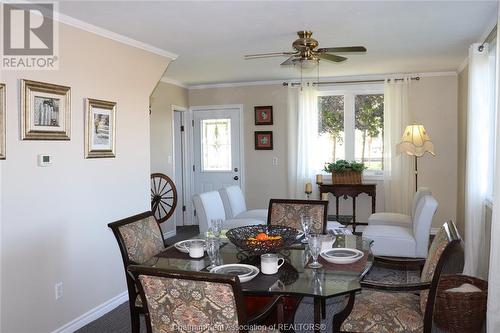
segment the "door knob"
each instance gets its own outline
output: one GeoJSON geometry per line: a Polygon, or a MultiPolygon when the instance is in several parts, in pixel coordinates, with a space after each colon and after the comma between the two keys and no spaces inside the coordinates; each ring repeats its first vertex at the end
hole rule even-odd
{"type": "Polygon", "coordinates": [[[239,177],[238,176],[234,176],[233,179],[237,181],[238,179],[239,181],[239,177]]]}
{"type": "Polygon", "coordinates": [[[238,172],[238,168],[234,168],[234,172],[238,172]]]}

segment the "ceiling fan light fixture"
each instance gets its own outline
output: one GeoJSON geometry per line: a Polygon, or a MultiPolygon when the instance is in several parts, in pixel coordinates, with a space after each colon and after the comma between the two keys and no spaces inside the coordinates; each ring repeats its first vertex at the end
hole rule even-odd
{"type": "Polygon", "coordinates": [[[309,69],[313,68],[317,66],[319,62],[319,59],[314,59],[314,58],[312,59],[301,59],[296,62],[297,63],[304,69],[309,69]]]}

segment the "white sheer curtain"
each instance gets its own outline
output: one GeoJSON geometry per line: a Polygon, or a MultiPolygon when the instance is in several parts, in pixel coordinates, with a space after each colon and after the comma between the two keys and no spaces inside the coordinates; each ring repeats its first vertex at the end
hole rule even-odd
{"type": "Polygon", "coordinates": [[[482,52],[478,50],[479,44],[472,44],[469,50],[469,71],[468,94],[466,175],[465,194],[465,261],[464,274],[485,278],[487,268],[485,262],[485,204],[487,196],[489,178],[488,173],[489,139],[488,132],[489,125],[493,120],[494,109],[493,87],[491,83],[494,78],[489,62],[489,54],[488,45],[485,46],[482,52]]]}
{"type": "Polygon", "coordinates": [[[410,123],[409,100],[410,78],[405,78],[402,80],[389,79],[385,81],[384,88],[384,189],[385,211],[409,214],[411,210],[411,204],[414,192],[414,176],[412,166],[413,159],[409,156],[396,153],[396,146],[399,142],[404,130],[410,123]]]}
{"type": "MultiPolygon", "coordinates": [[[[305,184],[309,182],[314,183],[314,177],[317,171],[314,167],[315,163],[318,133],[318,110],[317,91],[312,82],[305,82],[300,88],[288,86],[288,109],[287,113],[288,117],[288,193],[290,198],[305,198],[305,184]]],[[[314,191],[317,186],[313,186],[314,191]]]]}

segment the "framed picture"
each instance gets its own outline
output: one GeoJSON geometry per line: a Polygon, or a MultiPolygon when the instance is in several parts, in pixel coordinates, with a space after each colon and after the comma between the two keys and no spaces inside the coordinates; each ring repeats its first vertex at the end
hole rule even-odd
{"type": "Polygon", "coordinates": [[[21,80],[21,134],[22,140],[70,140],[71,122],[71,88],[64,86],[27,80],[21,80]]]}
{"type": "Polygon", "coordinates": [[[255,150],[273,150],[273,132],[271,131],[256,131],[254,132],[255,140],[255,150]]]}
{"type": "Polygon", "coordinates": [[[86,99],[86,118],[85,122],[86,126],[85,135],[85,158],[98,158],[115,157],[116,115],[116,103],[112,102],[93,99],[86,99]]]}
{"type": "Polygon", "coordinates": [[[5,88],[5,84],[0,83],[0,159],[5,159],[6,157],[6,111],[5,88]]]}
{"type": "Polygon", "coordinates": [[[256,106],[255,108],[254,106],[255,118],[255,125],[273,125],[273,107],[271,106],[256,106]]]}

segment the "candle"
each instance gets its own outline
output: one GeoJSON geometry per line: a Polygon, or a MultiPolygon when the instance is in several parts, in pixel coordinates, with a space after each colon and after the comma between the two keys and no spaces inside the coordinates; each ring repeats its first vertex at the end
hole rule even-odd
{"type": "Polygon", "coordinates": [[[312,193],[312,184],[310,183],[306,183],[305,189],[305,193],[309,193],[308,194],[312,193]]]}
{"type": "Polygon", "coordinates": [[[328,193],[322,193],[321,196],[321,200],[324,201],[329,201],[329,198],[328,193]]]}
{"type": "Polygon", "coordinates": [[[323,182],[323,175],[321,174],[317,174],[316,177],[316,183],[318,184],[322,184],[323,182]]]}

